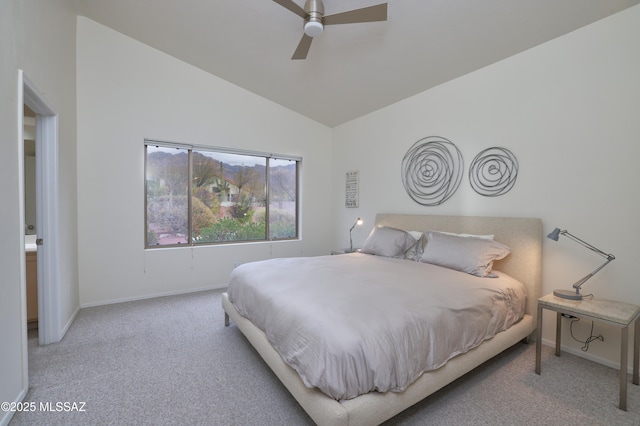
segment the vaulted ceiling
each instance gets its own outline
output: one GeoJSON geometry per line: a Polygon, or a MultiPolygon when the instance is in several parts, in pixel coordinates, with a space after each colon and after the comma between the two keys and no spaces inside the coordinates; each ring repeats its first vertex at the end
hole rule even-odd
{"type": "MultiPolygon", "coordinates": [[[[323,34],[314,39],[306,60],[290,60],[302,34],[302,18],[270,0],[75,0],[78,13],[199,68],[328,126],[333,127],[545,42],[639,3],[633,0],[388,0],[388,21],[381,22],[327,26],[323,34]]],[[[385,0],[323,0],[327,15],[378,4],[385,0]]],[[[302,7],[305,0],[294,0],[302,7]]]]}

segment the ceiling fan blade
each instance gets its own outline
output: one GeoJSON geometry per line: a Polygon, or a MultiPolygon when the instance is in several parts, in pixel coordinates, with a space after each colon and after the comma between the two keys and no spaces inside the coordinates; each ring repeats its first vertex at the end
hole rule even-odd
{"type": "Polygon", "coordinates": [[[304,33],[291,59],[295,60],[306,59],[309,50],[312,42],[313,38],[305,34],[304,33]]]}
{"type": "Polygon", "coordinates": [[[307,14],[304,9],[294,2],[295,1],[289,0],[272,0],[275,2],[279,4],[294,13],[303,18],[306,18],[307,14]]]}
{"type": "Polygon", "coordinates": [[[323,17],[323,21],[324,25],[330,25],[354,23],[359,23],[381,21],[387,20],[387,3],[377,5],[363,8],[326,16],[323,17]]]}

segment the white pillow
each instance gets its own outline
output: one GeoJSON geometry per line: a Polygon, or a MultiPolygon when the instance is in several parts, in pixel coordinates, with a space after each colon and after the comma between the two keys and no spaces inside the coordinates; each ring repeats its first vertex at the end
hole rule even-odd
{"type": "Polygon", "coordinates": [[[401,258],[410,247],[416,243],[416,239],[407,232],[399,229],[388,227],[379,226],[373,228],[370,234],[365,242],[361,252],[371,254],[388,257],[394,257],[401,258]]]}
{"type": "Polygon", "coordinates": [[[474,237],[464,237],[430,230],[427,234],[427,244],[421,258],[422,262],[434,264],[457,270],[481,277],[490,277],[494,260],[504,259],[512,250],[505,245],[489,239],[474,237]]]}

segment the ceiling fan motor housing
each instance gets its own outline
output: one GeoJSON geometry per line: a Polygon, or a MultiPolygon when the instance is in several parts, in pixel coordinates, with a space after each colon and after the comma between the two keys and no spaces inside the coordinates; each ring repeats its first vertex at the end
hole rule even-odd
{"type": "Polygon", "coordinates": [[[303,25],[304,33],[297,46],[291,59],[294,60],[306,59],[311,44],[314,37],[320,36],[323,32],[325,25],[331,25],[357,23],[383,21],[387,21],[387,3],[351,10],[331,15],[325,16],[325,8],[322,0],[306,0],[303,8],[298,5],[297,0],[272,0],[303,19],[304,23],[303,25]]]}
{"type": "Polygon", "coordinates": [[[322,34],[324,27],[322,20],[325,11],[324,6],[321,0],[307,0],[305,4],[304,8],[308,15],[305,19],[304,24],[304,32],[310,37],[316,37],[322,34]]]}

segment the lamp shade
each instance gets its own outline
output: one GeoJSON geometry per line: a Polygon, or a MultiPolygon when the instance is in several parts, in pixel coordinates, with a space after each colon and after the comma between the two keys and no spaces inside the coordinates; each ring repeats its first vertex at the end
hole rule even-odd
{"type": "Polygon", "coordinates": [[[551,239],[558,242],[561,231],[560,228],[555,228],[552,232],[547,235],[547,238],[551,239]]]}

